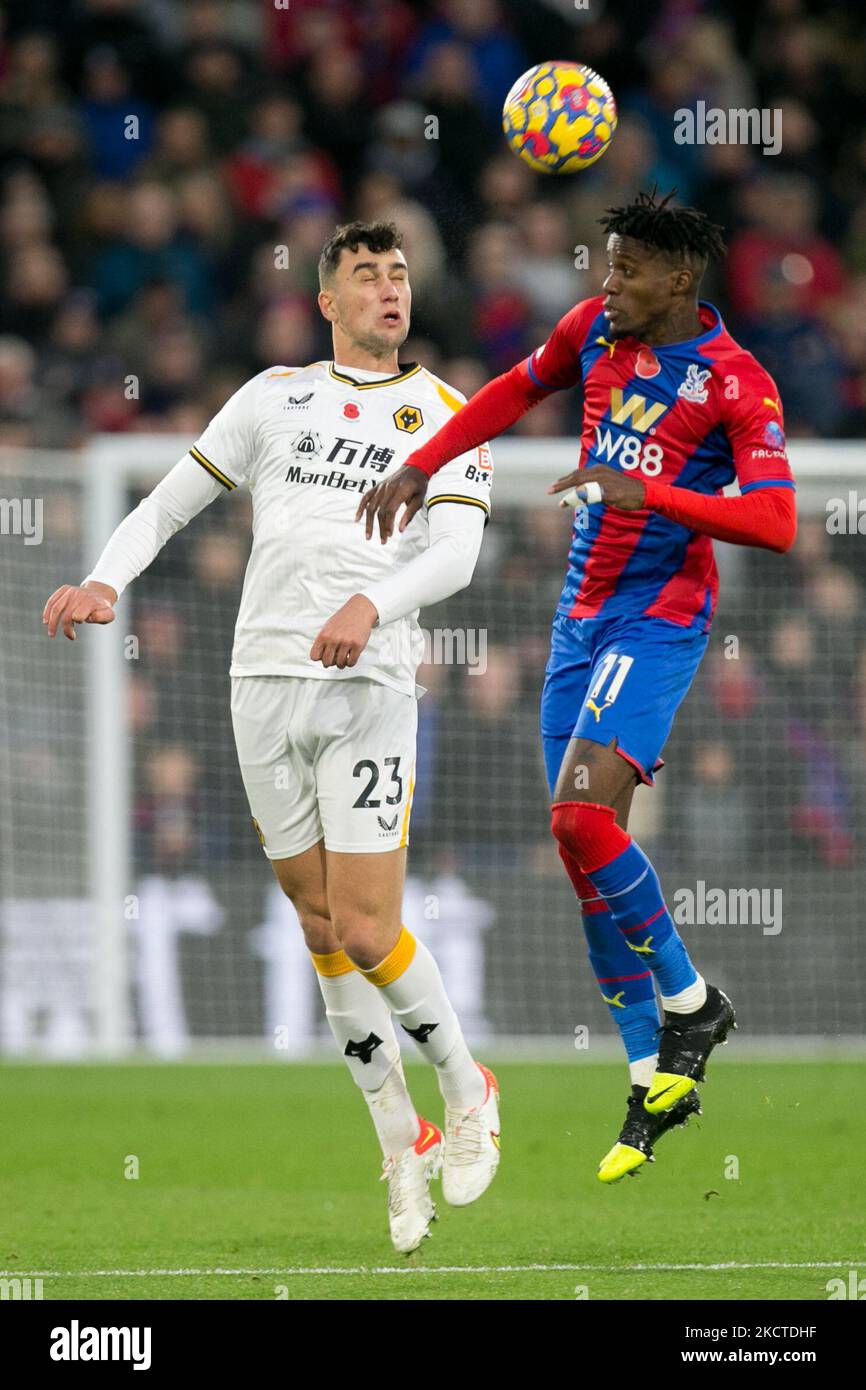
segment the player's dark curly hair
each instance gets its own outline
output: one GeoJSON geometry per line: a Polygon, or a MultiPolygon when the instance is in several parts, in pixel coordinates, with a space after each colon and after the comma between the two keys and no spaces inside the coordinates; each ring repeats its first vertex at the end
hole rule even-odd
{"type": "Polygon", "coordinates": [[[393,222],[364,223],[358,220],[337,227],[322,249],[318,264],[320,285],[323,286],[332,279],[344,248],[356,253],[360,245],[364,245],[375,255],[391,250],[400,249],[402,245],[402,234],[393,222]]]}
{"type": "Polygon", "coordinates": [[[721,258],[726,251],[722,228],[709,220],[703,212],[691,207],[669,207],[678,190],[673,189],[659,202],[655,185],[651,192],[640,192],[634,200],[626,206],[606,209],[605,215],[598,220],[607,233],[631,237],[667,254],[693,258],[704,263],[713,258],[721,258]]]}

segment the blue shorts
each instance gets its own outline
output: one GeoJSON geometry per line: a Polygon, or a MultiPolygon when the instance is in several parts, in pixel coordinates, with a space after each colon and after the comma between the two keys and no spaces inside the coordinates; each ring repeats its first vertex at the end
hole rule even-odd
{"type": "Polygon", "coordinates": [[[653,785],[655,771],[664,764],[659,755],[669,735],[676,712],[692,682],[709,641],[710,635],[655,617],[620,617],[612,619],[571,618],[557,613],[553,621],[551,647],[541,701],[541,727],[547,776],[552,794],[568,743],[572,738],[585,738],[606,746],[616,737],[618,753],[636,768],[644,784],[653,785]]]}

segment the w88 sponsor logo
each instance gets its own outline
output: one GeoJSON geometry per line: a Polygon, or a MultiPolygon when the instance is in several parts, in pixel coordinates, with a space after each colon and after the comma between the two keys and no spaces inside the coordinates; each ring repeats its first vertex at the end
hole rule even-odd
{"type": "Polygon", "coordinates": [[[611,430],[595,426],[596,440],[595,455],[598,462],[608,462],[612,464],[618,461],[622,469],[627,471],[639,470],[649,477],[657,476],[663,469],[664,451],[661,445],[651,442],[647,442],[635,435],[614,434],[611,430]]]}

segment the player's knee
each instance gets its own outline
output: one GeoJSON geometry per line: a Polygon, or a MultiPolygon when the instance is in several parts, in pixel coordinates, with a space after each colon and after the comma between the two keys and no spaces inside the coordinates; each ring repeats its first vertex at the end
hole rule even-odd
{"type": "Polygon", "coordinates": [[[399,931],[399,923],[392,929],[382,919],[381,914],[367,913],[355,907],[334,916],[334,927],[339,944],[353,962],[362,969],[372,969],[382,961],[392,947],[399,931]]]}
{"type": "Polygon", "coordinates": [[[559,845],[561,856],[564,852],[583,870],[596,866],[611,856],[608,852],[617,836],[625,838],[624,832],[616,826],[614,807],[585,802],[559,802],[553,804],[551,816],[551,830],[559,845]]]}
{"type": "Polygon", "coordinates": [[[308,950],[316,954],[328,954],[338,950],[340,944],[328,911],[327,902],[316,897],[310,898],[300,893],[287,892],[287,895],[295,908],[308,950]]]}
{"type": "Polygon", "coordinates": [[[360,963],[363,968],[372,968],[381,958],[381,952],[377,955],[381,927],[371,915],[357,910],[350,910],[335,917],[334,927],[341,946],[355,963],[360,963]]]}
{"type": "Polygon", "coordinates": [[[306,915],[299,912],[299,919],[307,948],[314,954],[330,954],[340,949],[340,941],[329,918],[316,915],[306,915]]]}
{"type": "Polygon", "coordinates": [[[592,884],[580,867],[576,858],[569,848],[560,841],[558,845],[558,853],[578,897],[582,901],[588,901],[593,899],[597,896],[592,884]]]}

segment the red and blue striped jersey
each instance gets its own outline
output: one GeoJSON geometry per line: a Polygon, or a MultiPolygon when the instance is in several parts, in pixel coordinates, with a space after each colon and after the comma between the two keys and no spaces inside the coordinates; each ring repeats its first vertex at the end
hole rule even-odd
{"type": "MultiPolygon", "coordinates": [[[[553,391],[584,382],[584,414],[579,467],[603,464],[677,487],[715,496],[736,479],[742,494],[758,488],[795,486],[786,454],[782,408],[773,378],[727,332],[716,307],[701,301],[698,312],[705,332],[693,339],[651,348],[633,337],[608,339],[602,295],[579,303],[561,319],[544,345],[533,353],[526,364],[531,381],[553,391]]],[[[655,616],[707,632],[715,610],[718,576],[711,539],[649,509],[627,511],[599,505],[576,512],[566,579],[557,611],[573,617],[655,616]]]]}

